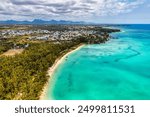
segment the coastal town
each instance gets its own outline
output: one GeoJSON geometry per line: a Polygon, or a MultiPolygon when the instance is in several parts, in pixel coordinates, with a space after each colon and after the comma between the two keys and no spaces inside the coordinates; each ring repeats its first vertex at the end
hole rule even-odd
{"type": "Polygon", "coordinates": [[[24,36],[28,37],[25,39],[30,40],[47,40],[51,41],[56,40],[71,40],[75,38],[76,37],[81,36],[98,35],[102,37],[102,34],[104,34],[104,32],[107,32],[120,31],[116,29],[111,29],[103,28],[100,26],[60,26],[61,28],[60,30],[58,26],[55,26],[55,29],[51,29],[51,26],[44,26],[48,28],[47,30],[43,29],[39,26],[40,27],[28,26],[24,26],[23,25],[21,29],[20,27],[22,26],[15,26],[10,27],[9,25],[8,27],[4,26],[6,27],[1,27],[0,34],[0,40],[11,39],[13,37],[20,36],[24,36]]]}
{"type": "Polygon", "coordinates": [[[77,40],[84,43],[91,44],[98,43],[102,43],[106,41],[111,37],[109,34],[109,33],[113,32],[117,32],[121,30],[116,29],[104,28],[100,26],[96,26],[92,25],[91,26],[87,25],[41,25],[8,25],[4,26],[2,25],[0,29],[0,53],[2,53],[7,51],[10,49],[24,49],[28,47],[31,43],[44,42],[50,42],[57,43],[61,43],[61,41],[77,41],[77,40]]]}

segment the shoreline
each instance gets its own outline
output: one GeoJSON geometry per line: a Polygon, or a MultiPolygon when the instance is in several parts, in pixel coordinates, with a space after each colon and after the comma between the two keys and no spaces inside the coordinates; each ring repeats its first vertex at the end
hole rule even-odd
{"type": "MultiPolygon", "coordinates": [[[[57,68],[63,61],[67,56],[74,52],[78,50],[84,46],[84,44],[80,44],[78,45],[73,47],[66,52],[63,53],[60,57],[56,59],[54,63],[48,70],[48,80],[43,89],[41,94],[39,98],[39,100],[48,100],[46,94],[48,90],[49,85],[52,81],[53,80],[52,77],[53,74],[57,68]]],[[[51,99],[53,98],[49,99],[49,100],[53,100],[51,99]]]]}

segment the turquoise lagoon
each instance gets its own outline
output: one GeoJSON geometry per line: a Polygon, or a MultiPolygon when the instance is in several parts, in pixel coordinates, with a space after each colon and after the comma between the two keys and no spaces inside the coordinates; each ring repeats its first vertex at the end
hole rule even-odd
{"type": "Polygon", "coordinates": [[[96,45],[86,45],[79,50],[69,55],[58,67],[52,77],[52,82],[49,86],[47,94],[48,99],[52,98],[58,100],[100,100],[150,100],[150,25],[129,25],[127,26],[122,26],[118,27],[123,31],[121,32],[112,34],[112,36],[117,38],[112,39],[104,44],[96,45]]]}

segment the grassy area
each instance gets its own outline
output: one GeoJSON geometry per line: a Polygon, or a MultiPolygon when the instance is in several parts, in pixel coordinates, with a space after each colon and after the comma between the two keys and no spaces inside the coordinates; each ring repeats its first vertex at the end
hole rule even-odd
{"type": "Polygon", "coordinates": [[[25,49],[11,49],[7,51],[0,56],[14,56],[14,55],[22,53],[24,50],[25,49]]]}

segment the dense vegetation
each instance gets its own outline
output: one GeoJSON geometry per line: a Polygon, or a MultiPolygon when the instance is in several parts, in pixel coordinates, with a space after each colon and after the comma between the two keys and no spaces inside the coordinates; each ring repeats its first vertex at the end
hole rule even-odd
{"type": "Polygon", "coordinates": [[[98,44],[106,42],[109,38],[110,37],[108,33],[104,33],[100,35],[98,34],[91,34],[87,36],[88,35],[76,37],[78,38],[75,40],[79,40],[77,41],[88,44],[98,44]]]}
{"type": "Polygon", "coordinates": [[[45,83],[46,83],[48,79],[46,75],[47,73],[48,68],[54,63],[54,61],[66,51],[72,47],[77,45],[80,43],[75,41],[76,42],[67,42],[59,44],[47,43],[38,43],[30,44],[30,46],[21,54],[14,57],[1,57],[0,60],[0,99],[38,99],[45,83]]]}
{"type": "Polygon", "coordinates": [[[10,48],[14,45],[13,44],[12,42],[8,42],[5,40],[0,40],[0,54],[4,53],[5,52],[10,49],[12,49],[10,48]]]}
{"type": "Polygon", "coordinates": [[[120,32],[120,29],[105,28],[101,27],[97,26],[99,27],[95,27],[92,29],[98,33],[98,34],[102,32],[108,33],[119,32],[120,32]]]}

